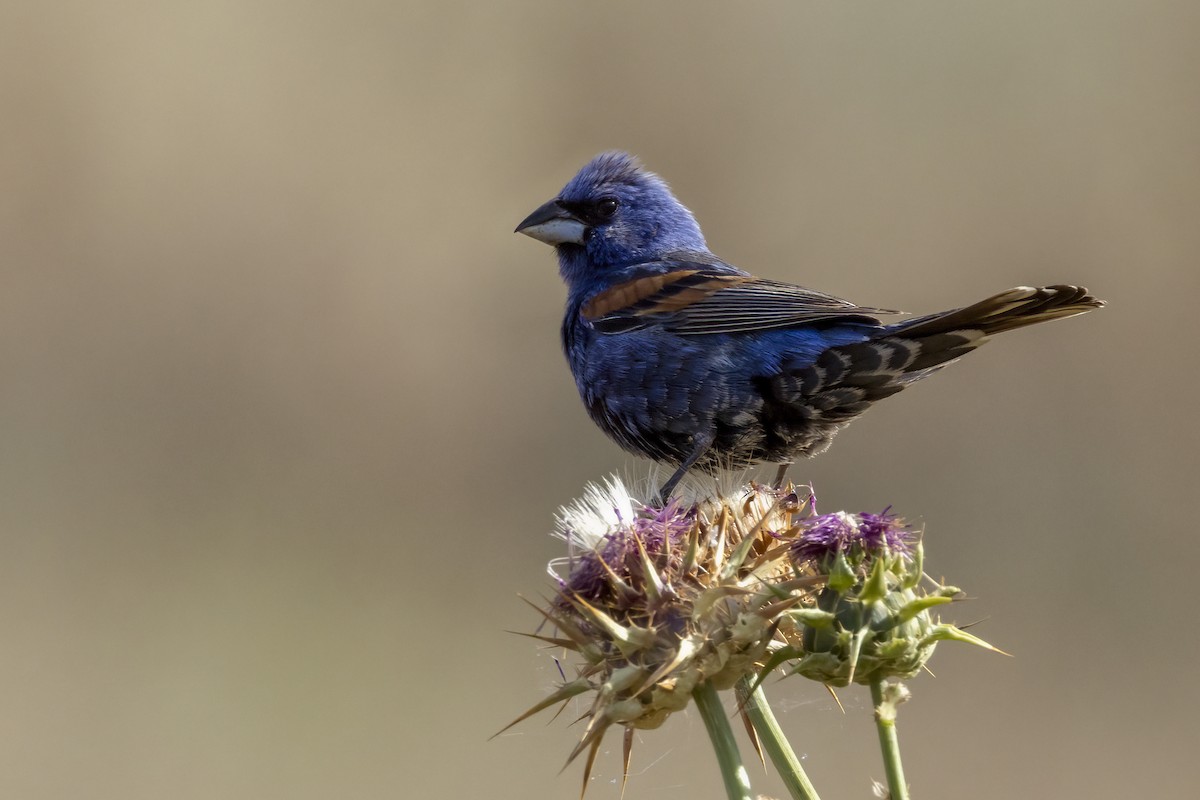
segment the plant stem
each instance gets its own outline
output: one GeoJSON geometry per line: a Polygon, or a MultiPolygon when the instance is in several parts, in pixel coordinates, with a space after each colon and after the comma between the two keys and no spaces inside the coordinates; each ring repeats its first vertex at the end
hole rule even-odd
{"type": "Polygon", "coordinates": [[[751,800],[751,790],[747,773],[742,763],[735,738],[718,694],[714,687],[707,681],[694,688],[693,697],[704,722],[715,752],[729,800],[751,800]]]}
{"type": "Polygon", "coordinates": [[[789,743],[783,734],[760,686],[749,692],[751,678],[743,678],[738,684],[738,696],[763,746],[779,774],[793,800],[819,800],[818,795],[789,743]]]}
{"type": "Polygon", "coordinates": [[[904,777],[899,748],[898,738],[895,721],[896,705],[894,700],[884,698],[885,682],[881,677],[870,682],[871,692],[875,710],[875,717],[889,789],[890,800],[909,800],[908,788],[904,777]]]}

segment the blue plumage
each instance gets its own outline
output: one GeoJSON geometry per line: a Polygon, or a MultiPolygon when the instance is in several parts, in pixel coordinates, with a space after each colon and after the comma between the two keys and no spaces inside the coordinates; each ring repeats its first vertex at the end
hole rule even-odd
{"type": "Polygon", "coordinates": [[[878,320],[887,310],[864,307],[796,285],[758,279],[712,255],[691,212],[674,197],[665,183],[625,153],[609,152],[592,159],[555,198],[531,213],[516,230],[556,246],[560,272],[569,289],[562,331],[563,346],[581,396],[593,420],[625,449],[678,467],[661,492],[664,500],[689,468],[741,467],[763,461],[781,463],[780,478],[794,458],[823,451],[836,431],[876,402],[980,345],[989,334],[1085,312],[1104,304],[1078,286],[1018,287],[964,308],[891,324],[878,320]]]}

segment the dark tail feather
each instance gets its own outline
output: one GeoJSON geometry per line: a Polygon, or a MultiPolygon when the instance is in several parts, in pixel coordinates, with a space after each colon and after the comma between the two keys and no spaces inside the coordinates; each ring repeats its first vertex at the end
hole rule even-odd
{"type": "Polygon", "coordinates": [[[932,370],[947,364],[984,343],[990,335],[1056,319],[1077,315],[1103,306],[1104,302],[1090,295],[1085,288],[1068,285],[1056,285],[1042,288],[1017,287],[963,308],[906,321],[888,327],[888,338],[896,337],[918,346],[918,355],[904,367],[904,382],[909,383],[924,377],[932,370]]]}
{"type": "Polygon", "coordinates": [[[1068,285],[1056,285],[1042,288],[1016,287],[964,308],[918,318],[889,326],[889,334],[915,339],[967,329],[980,331],[984,336],[1007,331],[1046,321],[1077,315],[1103,306],[1104,302],[1090,295],[1085,288],[1068,285]]]}

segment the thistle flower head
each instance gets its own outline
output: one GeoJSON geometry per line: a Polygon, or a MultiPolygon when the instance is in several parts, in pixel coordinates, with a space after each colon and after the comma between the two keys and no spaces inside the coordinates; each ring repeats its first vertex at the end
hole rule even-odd
{"type": "Polygon", "coordinates": [[[683,544],[696,523],[696,510],[672,501],[662,508],[655,508],[633,500],[621,482],[613,478],[605,491],[593,491],[585,502],[594,505],[594,513],[587,515],[584,502],[561,512],[559,535],[573,545],[574,554],[551,563],[551,572],[558,581],[560,602],[574,596],[590,602],[621,607],[626,602],[635,603],[643,594],[639,588],[647,576],[643,568],[643,556],[662,561],[669,573],[683,555],[683,544]],[[555,570],[567,566],[567,575],[560,577],[555,570]],[[601,521],[607,524],[601,533],[601,521]]]}
{"type": "Polygon", "coordinates": [[[819,579],[796,575],[784,536],[791,532],[805,502],[794,490],[780,491],[752,484],[729,496],[686,504],[674,501],[661,508],[634,500],[621,482],[612,478],[603,485],[589,487],[583,498],[560,511],[558,535],[568,542],[569,555],[550,564],[557,590],[548,608],[540,610],[557,634],[537,637],[580,654],[579,675],[528,714],[583,693],[593,693],[587,727],[571,758],[587,750],[594,754],[606,730],[615,724],[630,729],[657,727],[690,702],[693,689],[705,681],[720,689],[731,687],[741,678],[758,674],[783,613],[809,599],[819,579]]]}
{"type": "Polygon", "coordinates": [[[982,641],[933,617],[932,608],[952,602],[961,593],[958,588],[937,583],[923,574],[923,547],[917,535],[901,519],[885,510],[882,514],[848,514],[843,512],[807,518],[800,525],[801,531],[790,547],[797,565],[816,569],[825,576],[814,607],[792,613],[804,625],[800,640],[776,652],[775,660],[794,659],[794,672],[834,687],[854,682],[866,684],[885,678],[911,678],[931,658],[938,640],[955,639],[994,649],[982,641]]]}

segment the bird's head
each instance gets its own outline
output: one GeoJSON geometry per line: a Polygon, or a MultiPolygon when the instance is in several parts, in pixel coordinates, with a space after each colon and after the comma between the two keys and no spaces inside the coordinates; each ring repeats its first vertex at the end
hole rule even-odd
{"type": "Polygon", "coordinates": [[[539,207],[517,226],[516,231],[557,247],[562,275],[571,286],[603,280],[604,274],[631,264],[655,260],[676,251],[707,252],[705,240],[691,212],[676,199],[665,182],[657,175],[646,170],[629,154],[614,151],[600,154],[583,167],[555,198],[539,207]]]}

